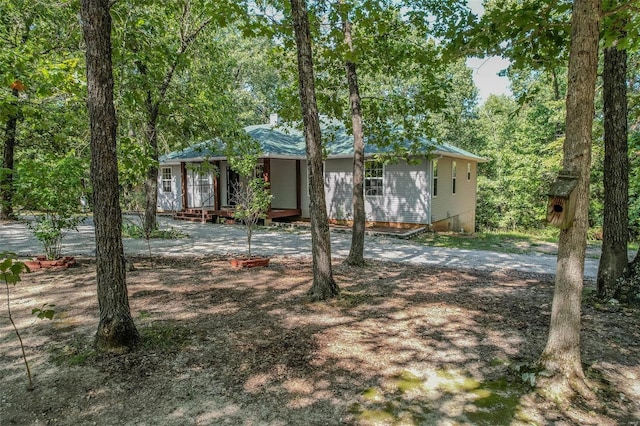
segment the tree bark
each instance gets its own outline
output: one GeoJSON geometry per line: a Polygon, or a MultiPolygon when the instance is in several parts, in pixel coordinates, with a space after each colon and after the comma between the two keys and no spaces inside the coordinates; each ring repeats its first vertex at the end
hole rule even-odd
{"type": "Polygon", "coordinates": [[[97,289],[100,317],[95,341],[97,349],[112,352],[121,352],[131,350],[139,342],[139,335],[130,313],[125,275],[125,261],[121,233],[122,219],[119,201],[118,173],[116,147],[117,120],[113,100],[113,81],[111,51],[111,18],[109,8],[109,0],[82,0],[81,11],[82,24],[86,48],[87,84],[88,94],[87,103],[90,121],[91,135],[91,175],[94,191],[93,195],[96,249],[97,289]]]}
{"type": "MultiPolygon", "coordinates": [[[[365,266],[364,255],[365,225],[366,218],[364,202],[364,138],[361,108],[361,99],[358,85],[356,64],[348,59],[345,66],[349,90],[349,97],[354,143],[353,178],[353,193],[352,197],[353,209],[352,239],[349,254],[343,263],[353,266],[365,266]]],[[[343,22],[344,39],[349,49],[353,53],[353,44],[351,30],[351,23],[346,16],[343,22]]]]}
{"type": "Polygon", "coordinates": [[[597,280],[598,296],[602,298],[619,297],[617,286],[618,279],[629,274],[627,249],[628,239],[628,203],[629,169],[627,131],[627,91],[626,82],[627,52],[614,46],[604,49],[603,87],[604,109],[604,146],[605,150],[604,167],[604,212],[602,252],[599,265],[597,280]]]}
{"type": "MultiPolygon", "coordinates": [[[[145,203],[144,208],[143,228],[145,235],[149,236],[153,231],[157,229],[157,209],[158,187],[158,168],[157,164],[159,157],[157,139],[157,124],[159,113],[159,101],[154,102],[152,93],[149,88],[146,93],[145,105],[147,116],[147,120],[145,130],[146,154],[152,161],[147,168],[143,186],[145,203]]],[[[147,65],[140,61],[136,61],[136,65],[139,72],[143,77],[148,78],[147,65]]],[[[169,75],[173,75],[172,67],[169,75]]]]}
{"type": "Polygon", "coordinates": [[[151,102],[151,95],[149,92],[148,97],[148,121],[146,127],[146,137],[149,151],[148,155],[153,161],[148,169],[144,184],[145,196],[145,207],[144,224],[143,224],[145,235],[151,235],[152,232],[157,229],[157,210],[158,188],[158,163],[159,157],[157,137],[157,125],[159,106],[155,105],[151,102]]]}
{"type": "Polygon", "coordinates": [[[578,176],[576,211],[574,223],[571,227],[560,232],[556,277],[548,340],[540,359],[541,366],[546,370],[548,379],[538,381],[538,388],[549,398],[556,400],[565,400],[577,392],[584,396],[591,396],[585,382],[580,353],[580,322],[589,201],[589,173],[591,158],[592,126],[595,109],[594,105],[598,52],[600,9],[600,0],[575,0],[572,15],[572,31],[568,75],[566,130],[563,165],[565,170],[578,176]]]}
{"type": "Polygon", "coordinates": [[[11,93],[15,98],[14,106],[15,110],[10,114],[6,125],[2,167],[7,170],[0,174],[0,190],[2,197],[0,204],[0,219],[5,220],[15,220],[16,218],[13,208],[13,197],[15,190],[13,183],[14,160],[17,132],[17,127],[20,116],[19,109],[19,91],[14,88],[11,93]]]}
{"type": "Polygon", "coordinates": [[[305,0],[290,0],[297,47],[299,87],[307,153],[307,161],[310,173],[310,200],[312,243],[313,271],[313,284],[308,293],[312,300],[322,300],[333,297],[339,294],[339,288],[334,279],[332,273],[330,235],[325,197],[321,133],[316,98],[309,25],[305,0]]]}

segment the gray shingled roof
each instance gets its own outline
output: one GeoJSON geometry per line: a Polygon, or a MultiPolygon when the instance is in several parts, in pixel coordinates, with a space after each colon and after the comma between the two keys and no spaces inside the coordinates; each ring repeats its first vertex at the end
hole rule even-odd
{"type": "MultiPolygon", "coordinates": [[[[264,157],[304,158],[306,156],[304,134],[299,130],[294,128],[282,126],[274,127],[266,124],[245,127],[245,131],[260,142],[264,157]]],[[[225,154],[221,148],[217,150],[211,148],[217,145],[210,140],[197,143],[179,151],[175,151],[160,157],[159,161],[164,164],[200,160],[207,158],[224,158],[225,154]]],[[[353,137],[346,132],[343,126],[323,126],[323,138],[325,138],[328,152],[328,158],[335,157],[348,157],[353,155],[353,137]]],[[[465,158],[484,163],[485,159],[460,148],[447,144],[438,144],[428,141],[424,141],[423,146],[433,146],[432,154],[441,154],[465,158]]],[[[365,150],[366,155],[384,154],[389,152],[391,148],[381,148],[373,144],[367,144],[365,150]]]]}

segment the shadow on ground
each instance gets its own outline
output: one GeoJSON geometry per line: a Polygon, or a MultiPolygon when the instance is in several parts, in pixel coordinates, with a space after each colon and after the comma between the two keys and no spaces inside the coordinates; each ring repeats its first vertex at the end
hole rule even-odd
{"type": "Polygon", "coordinates": [[[96,355],[90,345],[97,319],[93,262],[87,258],[79,268],[29,274],[13,293],[14,312],[27,318],[21,321],[38,386],[34,392],[24,391],[24,376],[15,339],[7,325],[0,327],[0,373],[3,377],[1,424],[158,424],[162,425],[209,424],[327,425],[332,424],[508,424],[515,423],[613,424],[640,420],[637,389],[633,384],[639,373],[638,314],[624,311],[596,311],[586,306],[583,342],[585,364],[609,388],[602,392],[607,411],[594,412],[578,405],[561,409],[538,405],[521,379],[530,380],[519,367],[537,358],[545,341],[553,286],[548,276],[516,273],[464,271],[381,263],[360,270],[337,265],[334,275],[344,291],[339,299],[323,303],[308,303],[304,294],[310,286],[311,270],[309,263],[299,259],[278,259],[267,269],[234,270],[221,258],[156,258],[154,269],[141,258],[128,277],[131,308],[144,341],[137,352],[116,356],[96,355]],[[58,313],[53,321],[36,323],[25,313],[34,304],[55,302],[58,313]]]}

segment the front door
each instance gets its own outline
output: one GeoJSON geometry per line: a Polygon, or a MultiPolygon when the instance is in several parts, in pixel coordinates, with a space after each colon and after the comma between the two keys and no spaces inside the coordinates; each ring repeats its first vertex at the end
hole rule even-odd
{"type": "Polygon", "coordinates": [[[190,187],[188,192],[189,200],[188,198],[189,205],[196,208],[205,207],[212,207],[215,201],[214,198],[213,177],[211,172],[207,173],[198,172],[197,170],[190,170],[188,176],[190,187]]]}

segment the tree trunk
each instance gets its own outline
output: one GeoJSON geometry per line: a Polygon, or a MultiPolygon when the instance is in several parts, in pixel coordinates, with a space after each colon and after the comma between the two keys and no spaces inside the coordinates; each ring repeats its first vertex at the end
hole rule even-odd
{"type": "Polygon", "coordinates": [[[158,163],[159,159],[157,137],[158,105],[151,105],[151,95],[148,93],[148,122],[146,128],[146,136],[149,152],[148,154],[152,161],[148,169],[144,185],[145,197],[145,203],[144,228],[145,235],[151,235],[152,232],[157,229],[157,209],[158,187],[158,163]]]}
{"type": "MultiPolygon", "coordinates": [[[[346,61],[346,72],[349,90],[349,98],[352,122],[352,127],[354,142],[353,181],[353,193],[352,198],[353,210],[352,240],[349,254],[343,263],[353,266],[364,266],[364,256],[365,222],[366,220],[364,202],[364,143],[363,126],[361,108],[361,102],[355,62],[350,61],[346,61]]],[[[350,21],[345,16],[344,21],[344,39],[349,48],[350,52],[353,52],[353,46],[350,21]]]]}
{"type": "MultiPolygon", "coordinates": [[[[151,90],[147,91],[146,103],[147,113],[146,137],[149,151],[149,156],[152,162],[147,171],[144,184],[145,198],[145,211],[143,227],[146,235],[150,235],[157,227],[158,172],[158,165],[159,155],[157,139],[157,126],[160,106],[164,101],[174,75],[185,53],[196,40],[203,30],[212,22],[212,18],[207,18],[190,30],[191,26],[187,17],[190,13],[190,3],[186,1],[183,5],[183,11],[180,28],[180,46],[159,87],[155,102],[151,90]]],[[[136,65],[141,74],[147,77],[147,67],[145,63],[137,60],[136,65]]],[[[203,217],[204,215],[204,204],[203,207],[203,217]]]]}
{"type": "Polygon", "coordinates": [[[96,337],[96,347],[100,350],[120,352],[132,349],[140,339],[130,312],[125,276],[125,261],[121,233],[122,219],[119,201],[118,173],[116,149],[116,134],[117,122],[113,99],[113,81],[111,51],[111,19],[109,9],[109,0],[82,0],[81,14],[86,50],[87,84],[88,94],[87,102],[91,132],[91,175],[94,191],[93,195],[96,248],[97,288],[100,316],[96,337]]]}
{"type": "Polygon", "coordinates": [[[548,340],[540,359],[540,364],[547,372],[546,379],[539,380],[538,387],[547,397],[557,401],[566,400],[576,391],[585,396],[591,396],[584,380],[580,352],[580,322],[589,201],[589,173],[591,158],[592,131],[598,51],[600,8],[600,0],[576,0],[573,5],[572,20],[572,31],[569,62],[566,108],[566,133],[563,164],[565,170],[578,176],[576,212],[574,222],[571,227],[560,232],[557,269],[548,340]]]}
{"type": "Polygon", "coordinates": [[[604,108],[604,145],[605,149],[604,170],[604,215],[602,252],[598,270],[597,283],[598,296],[602,298],[618,297],[617,284],[618,279],[629,274],[627,249],[628,237],[628,201],[629,169],[627,131],[627,99],[626,72],[627,54],[625,50],[619,50],[615,45],[604,50],[603,88],[604,108]]]}
{"type": "Polygon", "coordinates": [[[315,95],[315,89],[309,25],[305,0],[290,0],[297,47],[299,86],[307,152],[307,159],[310,175],[310,200],[312,243],[313,271],[313,284],[308,294],[312,300],[322,300],[336,296],[339,292],[339,287],[334,281],[332,273],[330,237],[324,187],[322,146],[319,116],[315,95]]]}
{"type": "Polygon", "coordinates": [[[19,91],[14,88],[11,93],[15,98],[15,109],[9,116],[5,131],[5,138],[2,168],[8,169],[0,174],[0,191],[2,194],[2,198],[0,202],[0,219],[5,220],[15,220],[16,218],[13,208],[13,197],[15,189],[13,183],[14,159],[14,155],[16,143],[17,127],[20,115],[18,109],[19,95],[19,91]]]}

